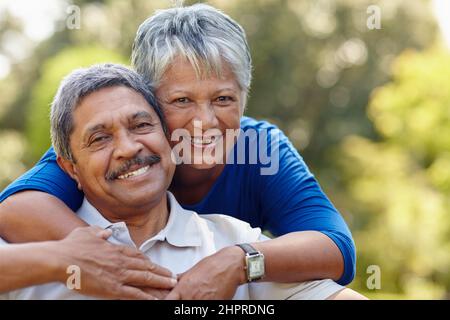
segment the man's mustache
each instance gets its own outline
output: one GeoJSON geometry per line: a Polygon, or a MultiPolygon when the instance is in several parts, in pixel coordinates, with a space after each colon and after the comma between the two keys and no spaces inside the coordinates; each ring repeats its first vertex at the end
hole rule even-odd
{"type": "Polygon", "coordinates": [[[116,170],[111,171],[106,174],[106,180],[113,180],[124,174],[128,172],[131,167],[131,166],[135,165],[150,166],[154,164],[158,163],[161,161],[161,157],[158,155],[149,155],[151,156],[140,157],[136,157],[132,159],[127,161],[124,163],[116,170]]]}

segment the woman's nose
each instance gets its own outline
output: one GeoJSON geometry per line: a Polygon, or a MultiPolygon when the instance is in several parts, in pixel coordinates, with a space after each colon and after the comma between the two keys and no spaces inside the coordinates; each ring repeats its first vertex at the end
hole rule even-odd
{"type": "Polygon", "coordinates": [[[216,116],[216,114],[213,106],[209,103],[204,103],[200,105],[199,106],[196,111],[196,115],[195,119],[196,121],[200,121],[200,124],[203,130],[207,130],[212,128],[216,128],[218,126],[219,122],[216,116]]]}

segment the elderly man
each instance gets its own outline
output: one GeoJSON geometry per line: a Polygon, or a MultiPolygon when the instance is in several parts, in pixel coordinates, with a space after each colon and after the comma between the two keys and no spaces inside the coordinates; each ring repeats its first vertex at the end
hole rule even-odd
{"type": "MultiPolygon", "coordinates": [[[[252,228],[246,223],[231,217],[220,215],[199,216],[194,212],[182,209],[172,194],[167,191],[174,173],[175,166],[171,158],[171,150],[166,137],[167,133],[162,114],[148,84],[136,73],[120,65],[107,64],[77,70],[64,79],[53,101],[51,113],[51,125],[52,143],[58,155],[58,163],[76,182],[85,195],[83,204],[76,214],[89,224],[112,230],[111,243],[136,247],[158,264],[166,267],[176,274],[183,273],[203,258],[214,254],[227,246],[266,240],[259,228],[252,228]]],[[[347,289],[330,280],[326,280],[287,284],[280,284],[268,282],[248,282],[250,271],[254,275],[260,273],[264,266],[259,257],[242,253],[242,264],[234,271],[240,275],[240,285],[234,295],[234,299],[325,299],[347,289]]],[[[88,298],[57,282],[7,293],[5,298],[22,299],[79,299],[88,298]]],[[[81,270],[81,285],[83,285],[83,271],[81,270]]]]}

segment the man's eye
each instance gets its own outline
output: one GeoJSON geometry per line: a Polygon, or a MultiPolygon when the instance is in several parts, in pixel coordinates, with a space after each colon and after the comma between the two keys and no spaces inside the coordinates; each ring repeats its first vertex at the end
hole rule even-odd
{"type": "Polygon", "coordinates": [[[98,136],[91,140],[90,145],[95,144],[97,144],[106,140],[107,140],[108,136],[98,136]]]}
{"type": "Polygon", "coordinates": [[[149,123],[145,123],[147,122],[143,123],[140,123],[135,126],[136,129],[144,129],[148,127],[153,126],[149,123]]]}
{"type": "Polygon", "coordinates": [[[175,99],[175,102],[178,103],[183,103],[181,104],[188,103],[190,100],[186,97],[183,97],[175,99]]]}

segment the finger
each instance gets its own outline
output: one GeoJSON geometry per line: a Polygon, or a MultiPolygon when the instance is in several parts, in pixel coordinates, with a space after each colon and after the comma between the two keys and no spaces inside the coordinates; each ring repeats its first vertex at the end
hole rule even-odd
{"type": "Polygon", "coordinates": [[[157,274],[152,273],[148,271],[135,271],[131,270],[124,273],[124,281],[127,285],[131,285],[139,287],[144,287],[166,289],[170,289],[174,288],[177,283],[176,279],[161,276],[157,274]]]}
{"type": "Polygon", "coordinates": [[[147,288],[139,288],[142,290],[148,294],[149,294],[160,300],[165,299],[166,297],[170,292],[170,290],[159,289],[147,288]]]}
{"type": "Polygon", "coordinates": [[[85,232],[87,232],[92,234],[96,234],[100,231],[104,230],[105,229],[98,227],[100,226],[91,225],[93,226],[79,227],[74,230],[79,230],[85,232]]]}
{"type": "Polygon", "coordinates": [[[165,298],[165,300],[181,300],[181,296],[179,292],[175,289],[171,291],[165,298]]]}
{"type": "Polygon", "coordinates": [[[103,229],[97,226],[90,226],[86,227],[79,227],[73,230],[73,233],[80,234],[86,233],[97,237],[102,238],[106,240],[112,233],[112,231],[108,229],[103,229]]]}
{"type": "Polygon", "coordinates": [[[177,279],[176,275],[174,274],[168,269],[152,262],[148,261],[147,263],[146,261],[147,269],[147,270],[155,274],[165,277],[171,278],[175,280],[177,279]]]}
{"type": "Polygon", "coordinates": [[[141,289],[130,286],[122,286],[118,292],[117,293],[117,297],[118,299],[129,300],[157,300],[158,298],[149,293],[147,293],[142,290],[141,289]]]}
{"type": "Polygon", "coordinates": [[[105,240],[107,240],[112,234],[112,230],[108,229],[104,229],[97,231],[96,236],[105,240]]]}
{"type": "Polygon", "coordinates": [[[127,256],[133,258],[137,258],[146,261],[150,261],[150,260],[147,256],[137,249],[129,246],[119,245],[117,247],[120,251],[123,254],[127,256]]]}
{"type": "Polygon", "coordinates": [[[176,275],[175,275],[169,270],[159,265],[152,262],[145,256],[142,257],[138,256],[136,257],[131,257],[127,259],[126,258],[125,266],[126,268],[134,270],[151,271],[149,272],[154,273],[164,277],[171,278],[175,278],[176,280],[176,275]]]}

